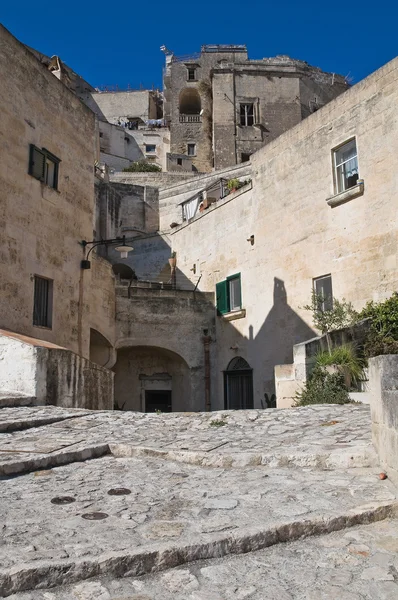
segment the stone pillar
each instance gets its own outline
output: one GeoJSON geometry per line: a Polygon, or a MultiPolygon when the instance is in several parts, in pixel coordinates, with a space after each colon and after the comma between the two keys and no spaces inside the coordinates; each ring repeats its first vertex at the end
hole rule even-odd
{"type": "Polygon", "coordinates": [[[377,356],[369,360],[369,380],[373,443],[378,453],[381,465],[386,471],[392,481],[398,486],[398,355],[377,356]]]}

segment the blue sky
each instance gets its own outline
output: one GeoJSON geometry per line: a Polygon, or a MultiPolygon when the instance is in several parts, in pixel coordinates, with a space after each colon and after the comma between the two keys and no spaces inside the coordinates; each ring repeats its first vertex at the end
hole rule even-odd
{"type": "Polygon", "coordinates": [[[94,86],[106,85],[160,87],[164,57],[159,48],[163,43],[177,54],[189,54],[200,50],[201,44],[247,44],[250,58],[259,58],[283,54],[304,60],[327,71],[348,75],[354,84],[398,54],[398,37],[396,30],[398,3],[389,1],[378,4],[369,0],[342,2],[328,2],[317,0],[273,2],[253,0],[249,2],[233,0],[202,0],[191,2],[178,0],[143,2],[120,0],[116,3],[99,1],[93,2],[72,0],[38,4],[25,0],[3,1],[0,11],[0,21],[18,39],[48,55],[58,54],[65,62],[94,86]]]}

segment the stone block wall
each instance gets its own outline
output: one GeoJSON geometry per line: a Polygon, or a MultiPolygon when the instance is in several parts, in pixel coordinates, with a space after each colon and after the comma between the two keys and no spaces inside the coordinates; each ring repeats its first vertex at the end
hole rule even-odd
{"type": "Polygon", "coordinates": [[[68,350],[40,340],[3,331],[0,334],[0,360],[1,364],[0,379],[0,389],[30,396],[34,398],[37,405],[53,405],[69,408],[81,408],[97,410],[113,410],[113,381],[114,373],[68,350]]]}
{"type": "Polygon", "coordinates": [[[379,456],[381,465],[396,485],[398,485],[398,355],[388,355],[375,357],[369,360],[369,377],[372,426],[372,439],[379,456]]]}

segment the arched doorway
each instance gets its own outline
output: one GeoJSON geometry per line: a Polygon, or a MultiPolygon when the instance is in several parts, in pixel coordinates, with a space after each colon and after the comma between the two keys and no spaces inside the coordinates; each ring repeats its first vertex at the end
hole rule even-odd
{"type": "Polygon", "coordinates": [[[133,279],[137,279],[136,275],[131,267],[125,264],[121,263],[117,263],[112,266],[112,270],[115,275],[120,277],[120,279],[131,280],[133,279]]]}
{"type": "Polygon", "coordinates": [[[118,409],[145,412],[159,412],[183,411],[189,409],[189,401],[191,394],[191,383],[190,370],[184,359],[176,353],[161,347],[147,346],[132,346],[118,349],[116,363],[114,367],[115,377],[115,404],[118,409]]]}
{"type": "Polygon", "coordinates": [[[245,359],[240,357],[236,357],[229,362],[226,372],[224,370],[224,385],[225,409],[237,410],[238,409],[253,409],[253,371],[245,359]]]}
{"type": "Polygon", "coordinates": [[[201,99],[198,91],[194,88],[186,88],[181,91],[179,98],[179,110],[180,114],[189,115],[199,115],[201,110],[201,99]]]}

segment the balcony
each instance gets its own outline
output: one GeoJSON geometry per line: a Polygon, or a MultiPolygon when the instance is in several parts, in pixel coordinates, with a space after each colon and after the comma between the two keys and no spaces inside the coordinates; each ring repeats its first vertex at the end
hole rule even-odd
{"type": "Polygon", "coordinates": [[[199,114],[180,114],[179,117],[179,122],[182,123],[201,123],[202,121],[202,116],[199,114]]]}

